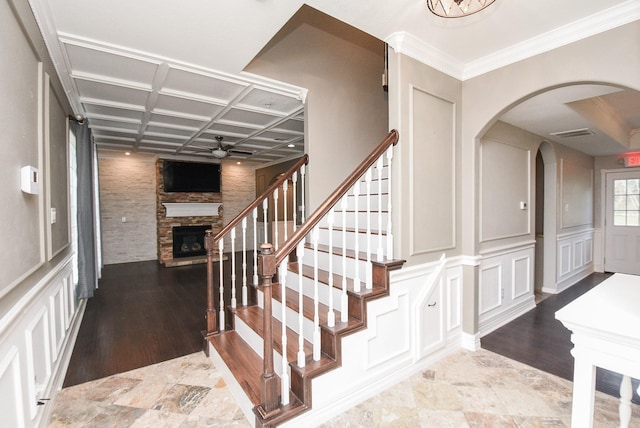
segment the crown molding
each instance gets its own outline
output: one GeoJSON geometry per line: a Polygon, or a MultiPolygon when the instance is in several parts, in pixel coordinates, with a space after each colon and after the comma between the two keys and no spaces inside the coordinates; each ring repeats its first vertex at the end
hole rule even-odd
{"type": "Polygon", "coordinates": [[[396,53],[400,53],[408,56],[433,68],[457,79],[462,80],[464,72],[464,64],[446,53],[422,41],[411,34],[406,32],[394,32],[383,41],[393,48],[396,53]]]}
{"type": "Polygon", "coordinates": [[[519,43],[468,63],[464,63],[426,43],[409,33],[405,32],[396,32],[385,38],[385,42],[393,48],[395,52],[404,54],[457,79],[463,81],[531,57],[615,28],[635,21],[640,20],[640,2],[636,0],[628,0],[620,4],[585,18],[576,21],[543,34],[519,43]]]}
{"type": "Polygon", "coordinates": [[[623,3],[582,19],[576,21],[494,53],[464,65],[463,81],[508,65],[589,37],[635,21],[640,19],[640,3],[636,0],[629,0],[623,3]]]}

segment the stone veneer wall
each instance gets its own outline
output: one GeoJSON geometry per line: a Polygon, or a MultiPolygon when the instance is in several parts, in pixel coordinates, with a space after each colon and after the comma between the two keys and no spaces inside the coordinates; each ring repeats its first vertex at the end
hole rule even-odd
{"type": "Polygon", "coordinates": [[[223,205],[219,209],[218,216],[166,217],[166,208],[161,204],[167,202],[177,202],[184,203],[186,202],[197,203],[213,202],[222,203],[222,193],[184,193],[180,192],[172,193],[164,193],[163,166],[162,159],[158,159],[156,163],[156,204],[157,226],[157,253],[158,261],[163,264],[168,260],[172,260],[173,243],[172,228],[176,226],[211,225],[215,234],[221,230],[223,226],[223,205]]]}
{"type": "MultiPolygon", "coordinates": [[[[225,213],[224,220],[224,226],[231,221],[244,209],[256,199],[256,189],[255,170],[254,166],[243,164],[238,165],[235,161],[222,161],[222,193],[225,213]]],[[[253,225],[252,220],[249,220],[247,226],[247,249],[253,249],[253,225]]],[[[237,228],[236,232],[239,240],[236,245],[236,248],[241,248],[241,228],[237,228]]],[[[225,244],[224,251],[227,252],[231,250],[230,242],[225,239],[225,244]]]]}
{"type": "Polygon", "coordinates": [[[127,156],[101,151],[98,158],[101,226],[103,259],[104,264],[110,264],[152,260],[156,260],[156,219],[155,196],[156,185],[155,164],[155,156],[135,155],[127,156]]]}

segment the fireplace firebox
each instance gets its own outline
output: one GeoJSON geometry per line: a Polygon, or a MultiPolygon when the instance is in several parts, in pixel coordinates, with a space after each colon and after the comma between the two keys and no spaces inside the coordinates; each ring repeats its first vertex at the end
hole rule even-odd
{"type": "Polygon", "coordinates": [[[172,228],[173,236],[173,257],[176,258],[189,257],[206,255],[206,251],[204,244],[205,231],[211,229],[211,225],[200,225],[198,226],[175,226],[172,228]]]}

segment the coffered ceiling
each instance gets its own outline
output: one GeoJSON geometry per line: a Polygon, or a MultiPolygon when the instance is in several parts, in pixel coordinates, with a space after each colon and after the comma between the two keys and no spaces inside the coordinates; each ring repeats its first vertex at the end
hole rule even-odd
{"type": "MultiPolygon", "coordinates": [[[[396,50],[420,60],[459,79],[463,80],[640,18],[639,0],[537,0],[532,2],[499,0],[483,12],[461,19],[441,19],[429,13],[424,0],[307,0],[187,0],[180,2],[145,0],[76,1],[66,0],[29,0],[75,114],[88,119],[99,149],[153,153],[168,156],[194,156],[211,159],[211,149],[217,146],[216,136],[222,136],[232,159],[263,163],[294,157],[304,152],[304,109],[306,89],[248,74],[242,71],[304,3],[389,43],[396,50]]],[[[607,87],[589,87],[533,99],[504,116],[503,120],[533,132],[553,133],[571,123],[577,128],[597,128],[577,107],[567,103],[595,97],[626,122],[622,128],[638,129],[640,98],[636,92],[607,87]]],[[[598,131],[598,151],[582,145],[582,151],[593,153],[620,150],[614,134],[598,131]]]]}
{"type": "Polygon", "coordinates": [[[304,113],[303,108],[304,90],[283,85],[275,86],[256,78],[246,79],[182,64],[159,57],[59,34],[60,49],[64,63],[70,71],[66,83],[71,92],[74,109],[88,119],[97,145],[102,150],[118,150],[211,157],[211,149],[218,146],[215,136],[223,136],[222,146],[228,147],[230,157],[258,162],[267,162],[301,153],[304,145],[304,113]]]}

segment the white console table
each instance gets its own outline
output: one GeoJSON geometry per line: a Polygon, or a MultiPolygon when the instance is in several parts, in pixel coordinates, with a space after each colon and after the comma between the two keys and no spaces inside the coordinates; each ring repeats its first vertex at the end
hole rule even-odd
{"type": "Polygon", "coordinates": [[[640,276],[621,274],[615,274],[594,288],[559,310],[555,315],[572,333],[571,339],[575,346],[571,352],[575,359],[572,412],[572,428],[589,428],[593,426],[593,419],[596,367],[601,367],[622,374],[620,410],[620,427],[628,427],[631,415],[631,399],[632,393],[631,378],[640,378],[640,276]]]}

